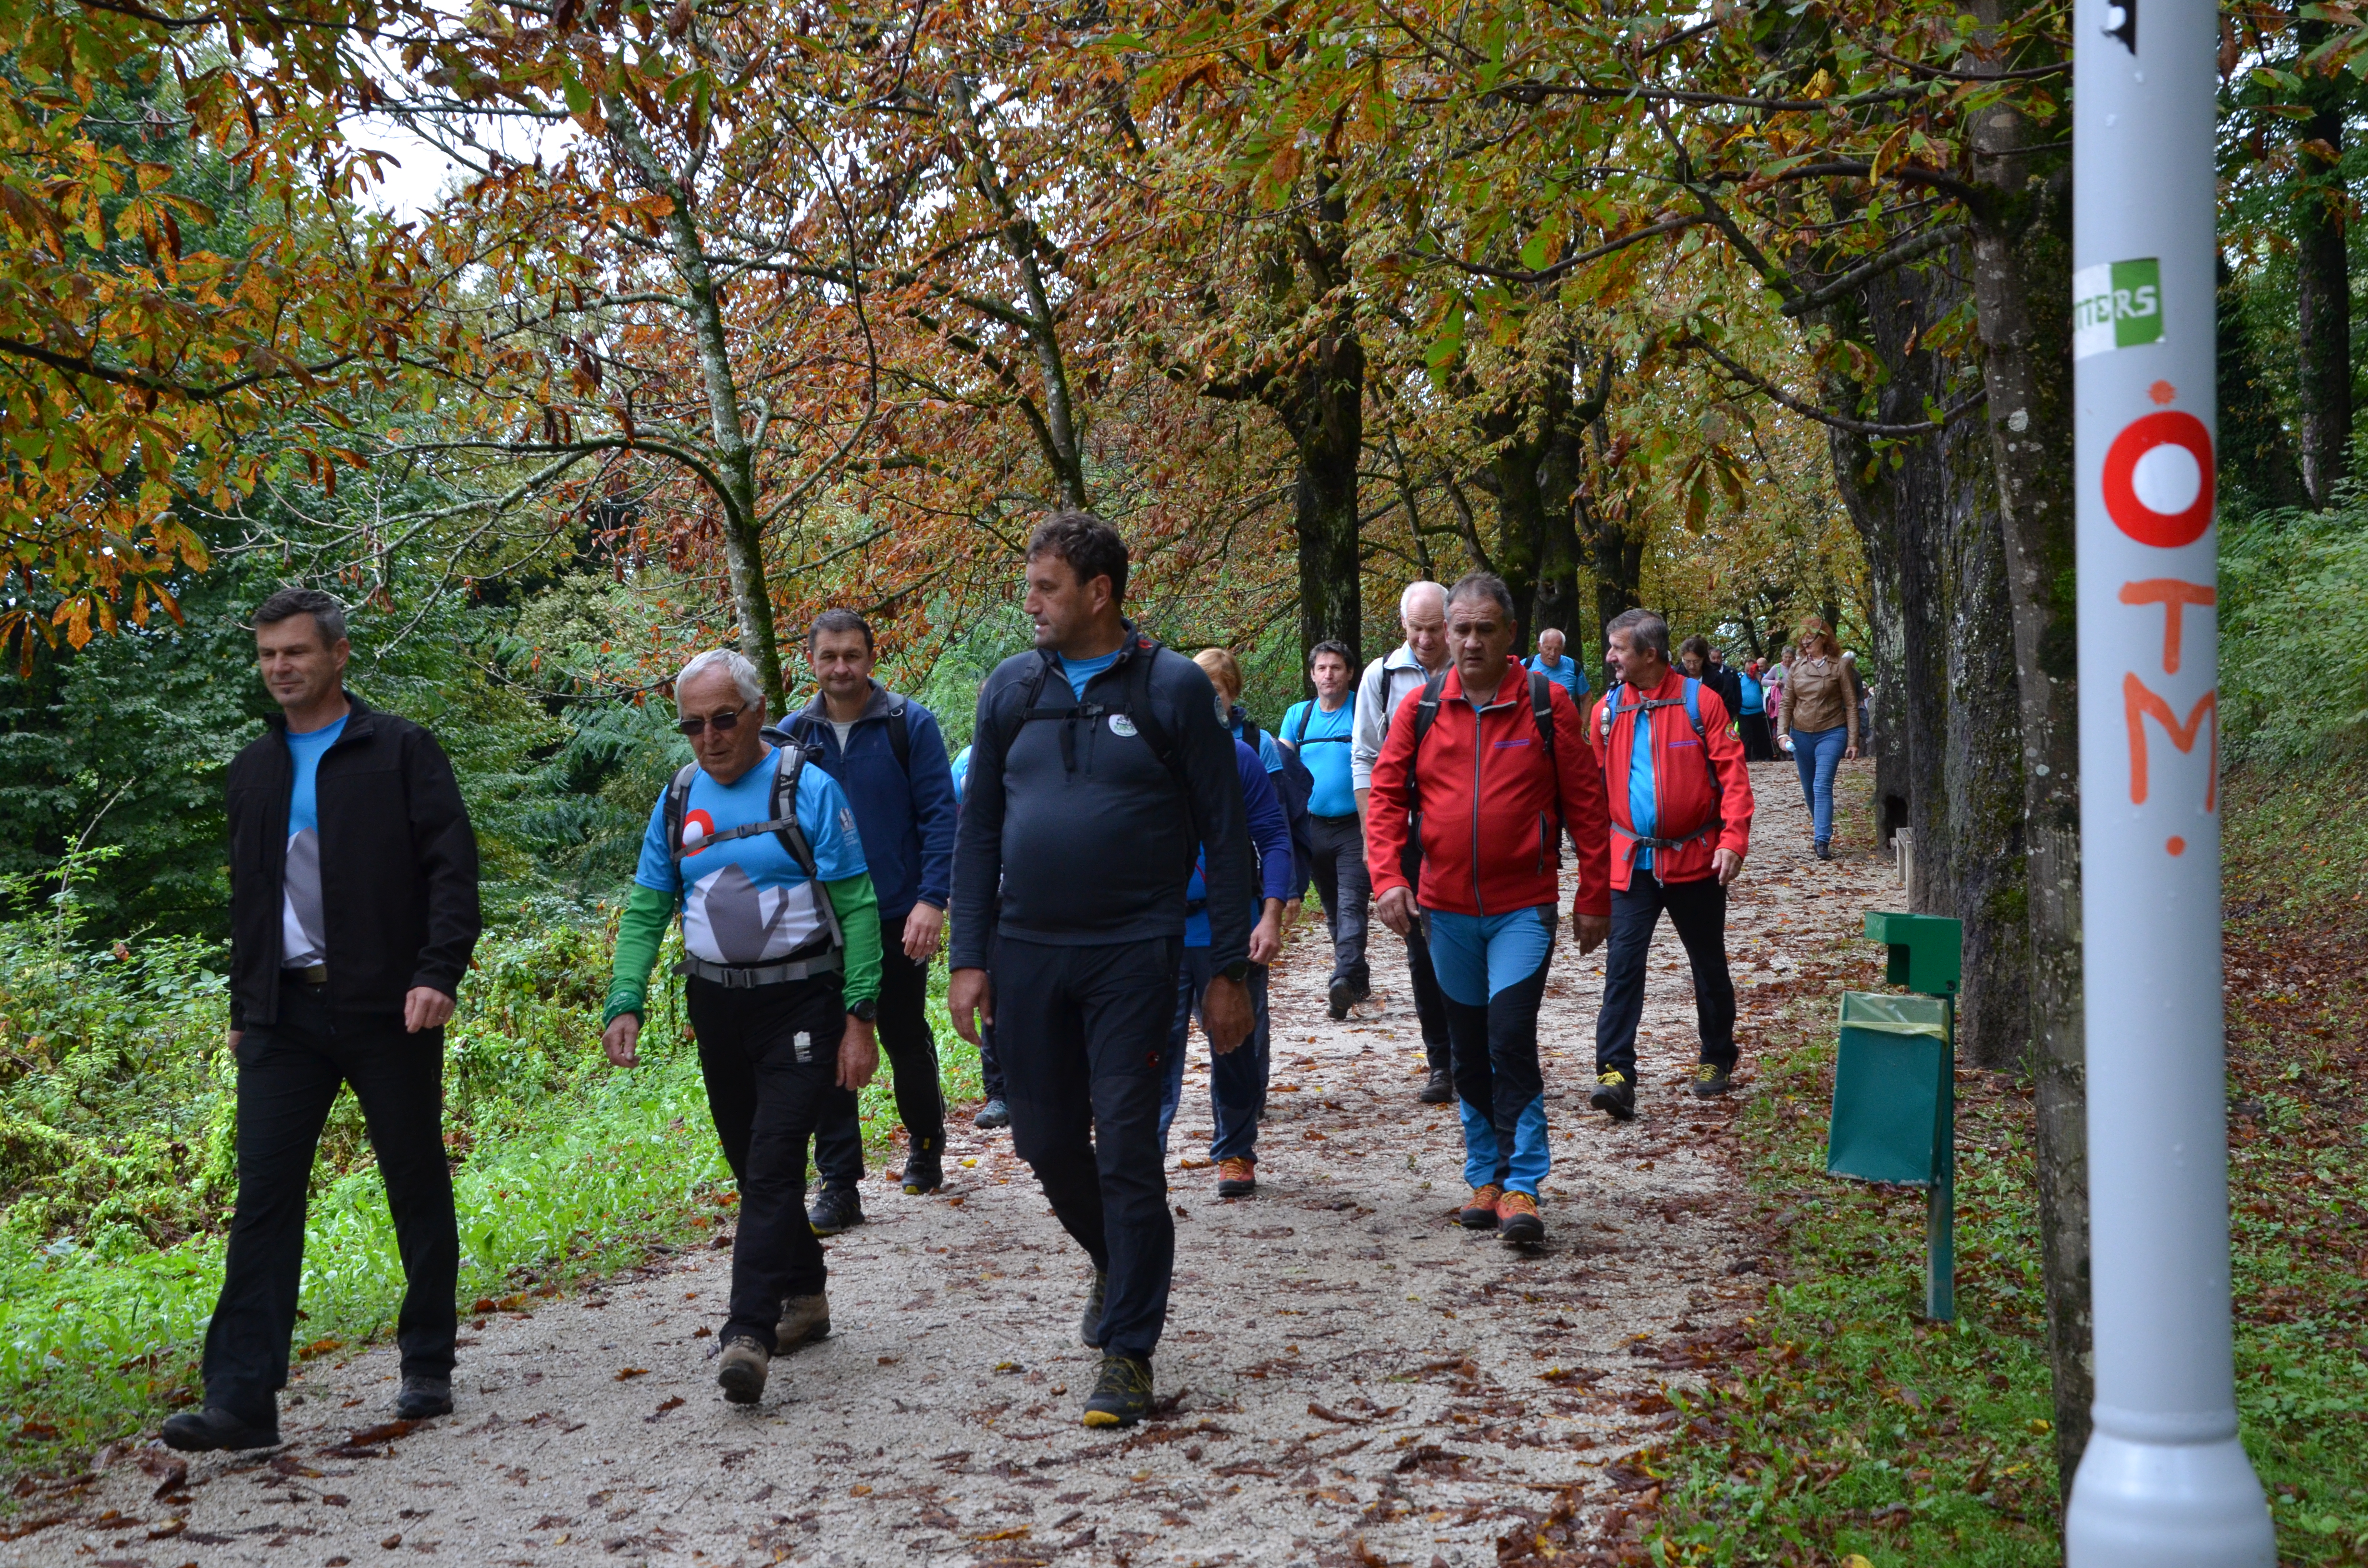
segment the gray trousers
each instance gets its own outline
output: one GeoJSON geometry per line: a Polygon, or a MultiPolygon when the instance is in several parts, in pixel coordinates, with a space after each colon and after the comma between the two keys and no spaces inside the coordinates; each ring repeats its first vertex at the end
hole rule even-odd
{"type": "Polygon", "coordinates": [[[1368,980],[1366,948],[1369,915],[1370,881],[1360,820],[1354,813],[1339,817],[1310,816],[1314,850],[1311,882],[1321,899],[1334,950],[1332,978],[1361,982],[1368,980]]]}

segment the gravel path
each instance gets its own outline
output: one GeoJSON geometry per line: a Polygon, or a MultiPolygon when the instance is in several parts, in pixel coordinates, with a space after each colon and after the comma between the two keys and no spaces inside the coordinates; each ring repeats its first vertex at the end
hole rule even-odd
{"type": "MultiPolygon", "coordinates": [[[[1651,1492],[1652,1477],[1621,1462],[1670,1421],[1662,1387],[1689,1375],[1679,1342],[1734,1323],[1759,1287],[1729,1129],[1736,1105],[1691,1098],[1692,997],[1681,951],[1665,925],[1652,959],[1638,1120],[1616,1127],[1586,1108],[1602,959],[1558,950],[1543,1029],[1555,1166],[1543,1197],[1547,1243],[1524,1250],[1454,1227],[1462,1151],[1452,1108],[1419,1106],[1419,1049],[1395,938],[1377,927],[1375,999],[1343,1024],[1325,1017],[1323,947],[1303,929],[1275,978],[1274,1085],[1255,1199],[1219,1203],[1206,1164],[1207,1072],[1198,1038],[1170,1178],[1179,1238],[1173,1309],[1156,1369],[1165,1415],[1129,1434],[1088,1433],[1076,1420],[1097,1361],[1076,1339],[1087,1271],[1001,1134],[954,1133],[944,1195],[908,1200],[874,1173],[865,1197],[871,1222],[830,1244],[833,1337],[778,1363],[759,1408],[727,1407],[712,1381],[729,1258],[711,1249],[664,1256],[576,1298],[524,1299],[464,1330],[456,1415],[396,1436],[385,1427],[396,1369],[391,1347],[305,1370],[292,1387],[276,1454],[193,1460],[118,1445],[82,1488],[19,1521],[63,1507],[60,1522],[0,1547],[0,1564],[396,1564],[420,1553],[474,1563],[1426,1563],[1480,1568],[1561,1502],[1598,1539],[1619,1534],[1622,1496],[1651,1492]]],[[[1751,1092],[1755,984],[1781,978],[1897,892],[1882,860],[1814,861],[1790,765],[1756,767],[1761,812],[1753,857],[1730,913],[1730,955],[1743,996],[1741,1096],[1751,1092]]]]}

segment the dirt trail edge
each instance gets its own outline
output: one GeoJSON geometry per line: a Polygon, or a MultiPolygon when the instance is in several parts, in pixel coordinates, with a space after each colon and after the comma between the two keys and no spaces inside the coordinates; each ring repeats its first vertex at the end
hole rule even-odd
{"type": "Polygon", "coordinates": [[[391,1432],[396,1355],[385,1347],[299,1376],[274,1454],[176,1460],[155,1449],[115,1450],[64,1518],[0,1548],[0,1564],[393,1564],[419,1552],[474,1563],[1377,1563],[1484,1568],[1565,1495],[1591,1535],[1652,1478],[1624,1460],[1671,1420],[1660,1390],[1691,1376],[1664,1344],[1734,1324],[1759,1286],[1729,1124],[1754,1087],[1755,985],[1784,978],[1898,892],[1883,860],[1815,861],[1792,767],[1755,766],[1760,812],[1750,864],[1730,908],[1730,955],[1742,1000],[1740,1086],[1728,1102],[1695,1100],[1684,1086],[1695,1053],[1691,979],[1666,923],[1652,956],[1637,1121],[1616,1127],[1586,1108],[1603,958],[1558,948],[1543,1019],[1554,1165],[1543,1196],[1546,1244],[1519,1250],[1451,1222],[1464,1190],[1454,1108],[1419,1106],[1419,1049],[1396,939],[1376,926],[1372,967],[1380,994],[1344,1024],[1326,1017],[1324,944],[1303,926],[1274,982],[1273,1085],[1254,1199],[1218,1202],[1205,1161],[1209,1121],[1205,1045],[1196,1038],[1169,1172],[1178,1234],[1174,1304],[1156,1368],[1164,1415],[1131,1434],[1088,1433],[1077,1420],[1098,1361],[1076,1339],[1087,1273],[1004,1134],[953,1133],[943,1196],[909,1200],[873,1172],[864,1198],[871,1222],[829,1244],[833,1336],[777,1363],[760,1407],[727,1407],[712,1379],[729,1257],[700,1249],[463,1331],[455,1416],[391,1432]]]}

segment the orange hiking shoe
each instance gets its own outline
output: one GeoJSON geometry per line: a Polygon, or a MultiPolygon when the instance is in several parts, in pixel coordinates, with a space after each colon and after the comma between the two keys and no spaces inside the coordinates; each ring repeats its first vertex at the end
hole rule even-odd
{"type": "Polygon", "coordinates": [[[1508,1243],[1533,1244],[1543,1240],[1544,1229],[1536,1199],[1531,1194],[1508,1190],[1497,1202],[1496,1211],[1501,1238],[1508,1243]]]}
{"type": "Polygon", "coordinates": [[[1499,1187],[1493,1183],[1473,1189],[1466,1204],[1458,1215],[1459,1222],[1464,1227],[1477,1230],[1494,1228],[1498,1222],[1499,1202],[1503,1193],[1499,1187]]]}
{"type": "Polygon", "coordinates": [[[1246,1157],[1233,1157],[1219,1162],[1218,1168],[1217,1196],[1221,1199],[1245,1198],[1256,1192],[1255,1161],[1246,1157]]]}

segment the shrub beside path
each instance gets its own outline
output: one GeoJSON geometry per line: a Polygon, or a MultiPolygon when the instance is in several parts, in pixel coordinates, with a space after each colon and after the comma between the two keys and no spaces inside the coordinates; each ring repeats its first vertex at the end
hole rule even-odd
{"type": "MultiPolygon", "coordinates": [[[[712,1376],[729,1255],[694,1244],[575,1297],[510,1299],[464,1328],[455,1416],[403,1430],[387,1424],[397,1363],[391,1346],[305,1369],[290,1389],[279,1451],[191,1459],[115,1444],[80,1485],[27,1501],[0,1564],[394,1564],[418,1553],[473,1563],[1248,1563],[1485,1565],[1529,1560],[1542,1528],[1558,1551],[1612,1554],[1657,1497],[1649,1445],[1674,1422],[1664,1389],[1686,1383],[1763,1289],[1752,1204],[1736,1173],[1730,1103],[1691,1097],[1692,994],[1681,950],[1665,926],[1652,955],[1638,1120],[1617,1128],[1587,1108],[1602,955],[1577,958],[1565,928],[1543,1017],[1554,1167],[1544,1195],[1547,1243],[1519,1250],[1451,1222],[1464,1190],[1454,1108],[1419,1106],[1419,1049],[1395,938],[1376,929],[1377,997],[1343,1024],[1325,1017],[1323,942],[1303,926],[1275,978],[1273,1086],[1255,1199],[1218,1202],[1208,1168],[1205,1047],[1197,1038],[1169,1178],[1178,1236],[1176,1294],[1156,1368],[1163,1414],[1130,1434],[1088,1433],[1077,1421],[1098,1359],[1076,1342],[1087,1272],[1003,1134],[953,1133],[943,1196],[910,1200],[872,1174],[865,1225],[829,1244],[834,1335],[776,1363],[765,1403],[750,1411],[725,1405],[712,1376]]],[[[1730,912],[1730,953],[1742,999],[1740,1097],[1753,1092],[1754,986],[1786,978],[1856,930],[1862,909],[1899,900],[1888,866],[1855,846],[1831,865],[1815,861],[1790,765],[1759,765],[1758,842],[1730,912]]]]}

